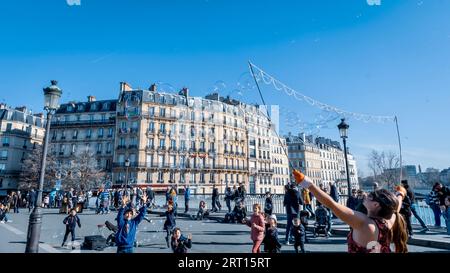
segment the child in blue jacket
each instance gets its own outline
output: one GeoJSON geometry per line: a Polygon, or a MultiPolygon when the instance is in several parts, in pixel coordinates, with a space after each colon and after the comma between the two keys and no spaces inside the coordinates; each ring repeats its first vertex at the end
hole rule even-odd
{"type": "Polygon", "coordinates": [[[145,217],[148,205],[146,193],[142,198],[144,205],[139,209],[139,213],[133,218],[134,210],[130,207],[125,208],[129,200],[129,196],[123,196],[122,201],[122,205],[118,212],[117,220],[118,226],[118,230],[115,237],[115,240],[117,248],[117,253],[133,253],[134,249],[134,245],[136,234],[137,228],[139,224],[145,217]]]}

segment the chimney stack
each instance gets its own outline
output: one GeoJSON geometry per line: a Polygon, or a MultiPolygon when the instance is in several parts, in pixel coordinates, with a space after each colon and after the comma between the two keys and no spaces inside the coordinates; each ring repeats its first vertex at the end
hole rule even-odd
{"type": "Polygon", "coordinates": [[[157,85],[154,83],[149,87],[149,91],[156,92],[157,90],[157,85]]]}
{"type": "Polygon", "coordinates": [[[96,97],[91,95],[89,95],[88,97],[87,95],[88,102],[95,102],[96,101],[96,97]]]}
{"type": "Polygon", "coordinates": [[[179,95],[185,96],[187,98],[189,95],[189,89],[185,87],[183,87],[181,91],[180,90],[179,95]]]}
{"type": "Polygon", "coordinates": [[[120,82],[120,89],[121,93],[123,91],[131,91],[132,89],[130,85],[128,83],[124,82],[120,82]]]}

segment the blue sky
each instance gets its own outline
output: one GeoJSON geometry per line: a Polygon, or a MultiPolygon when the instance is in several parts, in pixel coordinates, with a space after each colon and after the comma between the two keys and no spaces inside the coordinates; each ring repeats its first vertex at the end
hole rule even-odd
{"type": "MultiPolygon", "coordinates": [[[[38,1],[19,0],[2,2],[0,22],[0,100],[14,106],[27,105],[36,112],[42,107],[42,88],[52,79],[57,79],[64,91],[63,100],[84,100],[87,95],[94,94],[99,99],[117,98],[119,81],[126,81],[135,87],[147,88],[152,82],[164,82],[178,89],[187,85],[193,95],[202,96],[217,87],[222,94],[233,94],[248,102],[261,102],[253,90],[238,95],[233,91],[248,71],[247,60],[251,61],[291,87],[318,100],[349,111],[385,115],[397,115],[400,123],[405,163],[429,167],[446,168],[450,166],[450,150],[448,118],[450,114],[450,1],[441,0],[431,1],[393,1],[381,0],[381,5],[370,5],[364,0],[332,1],[247,1],[219,0],[195,1],[81,0],[81,6],[69,6],[65,0],[38,1]]],[[[368,174],[366,158],[371,149],[397,151],[397,142],[394,124],[380,124],[349,120],[350,128],[349,147],[357,157],[364,174],[368,174]]],[[[304,120],[311,119],[318,111],[303,102],[297,102],[286,95],[280,95],[270,86],[262,85],[264,97],[270,104],[279,104],[282,110],[294,112],[304,120]]],[[[337,121],[333,121],[320,134],[338,140],[337,121]]],[[[283,132],[298,132],[297,125],[284,122],[281,127],[283,132]]]]}

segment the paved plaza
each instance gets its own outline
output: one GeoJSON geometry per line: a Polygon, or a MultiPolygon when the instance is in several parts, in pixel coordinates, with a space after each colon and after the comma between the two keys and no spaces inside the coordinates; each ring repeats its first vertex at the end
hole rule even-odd
{"type": "MultiPolygon", "coordinates": [[[[214,219],[206,219],[202,221],[197,221],[184,217],[179,217],[176,222],[186,236],[190,232],[193,238],[193,246],[190,252],[195,253],[206,253],[210,252],[223,253],[247,253],[251,251],[252,243],[250,239],[250,228],[240,224],[229,224],[221,223],[214,219]]],[[[72,252],[113,253],[117,250],[113,247],[108,247],[103,251],[81,250],[80,246],[85,236],[103,234],[106,238],[111,232],[105,228],[98,228],[98,224],[102,224],[107,220],[114,222],[117,213],[113,210],[110,214],[100,215],[95,214],[93,210],[86,210],[82,213],[78,214],[83,228],[77,230],[76,250],[61,247],[65,228],[62,222],[64,218],[64,214],[59,214],[57,209],[44,209],[43,222],[41,236],[40,252],[62,252],[67,253],[72,252]]],[[[0,224],[0,253],[24,253],[29,214],[27,209],[22,209],[19,214],[9,214],[9,218],[14,222],[0,224]]],[[[137,236],[140,247],[135,248],[135,253],[168,253],[172,251],[167,248],[164,237],[163,224],[165,218],[155,214],[148,214],[148,219],[152,222],[144,221],[140,224],[137,236]]],[[[310,238],[306,246],[307,252],[347,252],[346,237],[342,235],[335,235],[330,238],[310,238]]],[[[433,248],[409,245],[410,252],[443,252],[447,250],[433,248]]],[[[283,245],[282,252],[286,253],[293,252],[293,246],[283,245]]],[[[284,228],[279,228],[280,239],[284,239],[284,228]]]]}

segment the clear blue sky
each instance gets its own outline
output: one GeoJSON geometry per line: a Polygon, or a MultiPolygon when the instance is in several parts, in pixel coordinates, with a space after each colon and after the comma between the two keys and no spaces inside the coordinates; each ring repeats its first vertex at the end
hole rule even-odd
{"type": "MultiPolygon", "coordinates": [[[[450,1],[382,0],[379,6],[369,6],[365,0],[331,1],[263,1],[203,0],[155,1],[117,0],[113,1],[81,0],[81,6],[69,6],[65,0],[40,1],[19,0],[2,2],[0,22],[0,100],[14,106],[27,105],[36,112],[42,107],[42,88],[52,79],[57,79],[64,91],[63,100],[84,100],[87,95],[94,94],[99,99],[117,98],[119,81],[126,81],[136,87],[146,88],[153,82],[169,83],[177,89],[188,85],[193,95],[202,96],[213,88],[217,81],[224,81],[227,87],[220,90],[223,94],[231,93],[243,73],[248,72],[247,61],[252,61],[290,86],[314,98],[350,111],[387,115],[397,114],[400,122],[405,163],[421,165],[423,169],[433,166],[442,169],[450,166],[449,118],[450,114],[450,1]]],[[[393,124],[376,124],[350,120],[349,146],[358,159],[360,169],[368,175],[365,159],[371,148],[397,151],[397,141],[393,124]]],[[[265,98],[270,104],[279,104],[283,110],[293,111],[306,119],[314,109],[285,95],[280,96],[272,87],[262,86],[265,98]]],[[[328,137],[339,139],[335,122],[319,132],[328,137]]],[[[243,94],[244,100],[258,102],[258,96],[249,92],[243,94]]],[[[287,123],[281,125],[283,131],[297,132],[299,128],[287,123]]]]}

